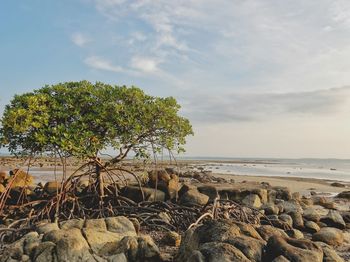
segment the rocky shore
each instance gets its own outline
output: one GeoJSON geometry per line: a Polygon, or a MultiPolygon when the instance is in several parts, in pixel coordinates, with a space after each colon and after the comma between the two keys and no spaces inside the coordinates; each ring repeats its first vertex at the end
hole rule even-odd
{"type": "MultiPolygon", "coordinates": [[[[346,185],[342,187],[335,187],[338,193],[334,196],[318,190],[317,185],[309,190],[293,191],[288,187],[290,180],[285,180],[285,186],[275,185],[268,178],[264,181],[240,180],[234,177],[213,174],[204,170],[194,170],[183,166],[179,168],[169,167],[150,171],[144,182],[143,193],[146,201],[156,201],[172,203],[186,207],[205,207],[210,202],[213,210],[211,214],[196,221],[184,230],[166,230],[160,227],[151,230],[144,226],[144,221],[131,216],[117,216],[94,219],[72,219],[55,222],[49,221],[41,221],[31,228],[17,240],[2,246],[0,262],[5,261],[211,261],[315,261],[350,261],[350,192],[346,185]],[[255,212],[258,222],[248,222],[243,216],[234,219],[224,212],[216,220],[215,211],[218,199],[232,201],[255,212]]],[[[131,184],[120,189],[122,196],[136,202],[143,201],[139,187],[131,184]]],[[[54,194],[58,186],[46,183],[38,194],[54,194]]],[[[166,213],[162,214],[155,214],[157,220],[163,220],[164,224],[171,223],[166,213]]],[[[1,183],[5,185],[12,177],[4,174],[1,183]]],[[[2,221],[2,230],[15,221],[2,221]]],[[[220,210],[225,210],[223,203],[220,210]]]]}

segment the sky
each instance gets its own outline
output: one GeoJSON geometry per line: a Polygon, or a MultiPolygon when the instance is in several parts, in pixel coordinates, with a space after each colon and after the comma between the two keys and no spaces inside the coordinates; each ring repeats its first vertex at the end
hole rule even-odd
{"type": "Polygon", "coordinates": [[[0,4],[0,113],[16,93],[27,92],[45,85],[68,81],[90,80],[120,85],[135,85],[156,96],[174,96],[182,106],[181,115],[189,118],[196,134],[188,139],[186,156],[302,158],[350,158],[350,0],[176,0],[172,1],[158,0],[3,0],[0,4]]]}

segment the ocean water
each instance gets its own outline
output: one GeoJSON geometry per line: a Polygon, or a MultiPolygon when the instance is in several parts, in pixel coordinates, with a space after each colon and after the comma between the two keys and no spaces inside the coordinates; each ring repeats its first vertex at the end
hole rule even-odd
{"type": "Polygon", "coordinates": [[[255,159],[231,158],[233,159],[225,158],[220,159],[218,158],[199,159],[205,161],[205,163],[201,162],[198,166],[202,166],[206,170],[211,170],[216,173],[243,175],[258,176],[282,176],[291,177],[314,178],[350,182],[350,160],[340,159],[255,159]]]}

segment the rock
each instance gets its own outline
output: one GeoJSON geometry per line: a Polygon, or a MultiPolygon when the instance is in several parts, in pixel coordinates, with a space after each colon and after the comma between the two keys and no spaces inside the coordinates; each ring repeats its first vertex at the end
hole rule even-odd
{"type": "Polygon", "coordinates": [[[322,248],[323,252],[323,262],[344,262],[344,261],[336,252],[333,248],[325,243],[321,242],[315,242],[316,244],[322,248]]]}
{"type": "Polygon", "coordinates": [[[91,249],[94,253],[99,254],[101,249],[103,249],[105,245],[109,244],[110,243],[117,243],[121,240],[123,236],[117,233],[114,233],[106,231],[98,230],[90,228],[84,228],[83,231],[84,236],[88,243],[91,249]]]}
{"type": "Polygon", "coordinates": [[[304,238],[304,234],[300,231],[296,229],[290,229],[292,230],[287,230],[286,233],[287,233],[289,237],[297,239],[302,239],[304,238]]]}
{"type": "Polygon", "coordinates": [[[55,243],[48,241],[40,243],[40,245],[35,248],[32,257],[34,262],[54,262],[58,261],[57,255],[55,252],[55,247],[56,247],[55,243]]]}
{"type": "Polygon", "coordinates": [[[34,177],[29,174],[26,172],[20,169],[15,169],[10,171],[10,176],[8,179],[7,183],[11,183],[11,188],[21,187],[25,187],[25,186],[29,187],[34,185],[34,177]]]}
{"type": "Polygon", "coordinates": [[[192,190],[197,190],[197,187],[193,185],[185,183],[184,183],[182,187],[180,189],[178,193],[178,197],[181,198],[187,191],[192,190]]]}
{"type": "Polygon", "coordinates": [[[259,240],[263,240],[259,233],[256,230],[252,225],[241,222],[235,221],[234,223],[239,229],[241,233],[249,237],[251,237],[259,240]]]}
{"type": "Polygon", "coordinates": [[[346,185],[338,182],[334,182],[330,184],[331,186],[336,187],[342,187],[342,188],[346,187],[346,185]]]}
{"type": "Polygon", "coordinates": [[[299,262],[308,261],[318,262],[322,262],[323,258],[323,251],[319,246],[308,240],[302,239],[297,239],[285,238],[278,236],[272,236],[269,240],[266,246],[266,251],[264,254],[264,261],[271,261],[276,258],[282,255],[287,259],[291,261],[299,262]]]}
{"type": "Polygon", "coordinates": [[[252,195],[247,195],[242,201],[242,203],[250,207],[257,208],[261,207],[262,204],[260,198],[257,194],[250,194],[252,195]]]}
{"type": "Polygon", "coordinates": [[[43,188],[45,193],[50,194],[50,195],[53,194],[57,194],[55,193],[60,192],[61,187],[61,183],[56,181],[52,181],[45,183],[44,188],[43,188]]]}
{"type": "Polygon", "coordinates": [[[292,211],[288,213],[291,217],[293,221],[293,227],[299,229],[303,229],[304,227],[304,223],[301,213],[297,211],[292,211]]]}
{"type": "Polygon", "coordinates": [[[279,219],[284,222],[290,227],[292,228],[293,226],[293,220],[291,216],[287,214],[281,214],[280,216],[279,214],[279,219]]]}
{"type": "Polygon", "coordinates": [[[192,189],[188,191],[181,196],[180,201],[181,204],[189,206],[194,205],[204,205],[208,203],[209,197],[206,195],[201,193],[197,190],[196,189],[192,189]]]}
{"type": "MultiPolygon", "coordinates": [[[[54,253],[59,261],[85,261],[93,258],[89,251],[89,245],[85,239],[82,235],[80,230],[76,228],[73,228],[69,230],[59,230],[51,231],[47,233],[43,236],[43,242],[51,242],[55,244],[54,253]]],[[[39,244],[38,248],[41,246],[39,244]]]]}
{"type": "Polygon", "coordinates": [[[293,199],[288,201],[283,201],[281,204],[283,207],[284,212],[287,213],[294,211],[295,211],[301,214],[303,213],[303,211],[302,207],[301,207],[299,202],[293,199]]]}
{"type": "Polygon", "coordinates": [[[169,246],[173,246],[177,247],[180,246],[181,240],[181,236],[177,233],[173,231],[168,231],[170,232],[166,232],[162,240],[163,243],[169,246]]]}
{"type": "Polygon", "coordinates": [[[281,255],[272,260],[272,262],[289,262],[291,261],[287,259],[283,256],[281,255]]]}
{"type": "Polygon", "coordinates": [[[276,199],[281,199],[287,201],[292,199],[292,195],[289,189],[284,187],[275,187],[273,188],[276,192],[276,199]]]}
{"type": "Polygon", "coordinates": [[[320,220],[320,216],[317,211],[313,208],[309,208],[305,209],[303,214],[303,218],[310,221],[317,222],[320,220]]]}
{"type": "Polygon", "coordinates": [[[322,204],[323,207],[328,209],[332,209],[336,210],[337,209],[335,203],[333,202],[326,202],[322,204]]]}
{"type": "Polygon", "coordinates": [[[266,241],[271,237],[274,236],[279,236],[288,237],[288,235],[282,230],[278,228],[276,228],[270,225],[263,225],[256,229],[262,238],[266,241]]]}
{"type": "Polygon", "coordinates": [[[346,225],[345,222],[339,212],[334,210],[329,210],[328,214],[320,220],[322,222],[326,224],[330,227],[335,227],[341,229],[345,229],[346,225]]]}
{"type": "Polygon", "coordinates": [[[58,224],[56,223],[50,223],[45,222],[38,224],[36,227],[36,231],[40,234],[45,234],[51,231],[58,230],[59,230],[58,224]]]}
{"type": "Polygon", "coordinates": [[[6,181],[4,180],[7,180],[8,176],[8,172],[4,171],[0,171],[0,184],[2,184],[6,181]]]}
{"type": "Polygon", "coordinates": [[[0,184],[0,194],[5,192],[6,191],[6,187],[2,184],[0,184]]]}
{"type": "Polygon", "coordinates": [[[178,193],[179,189],[179,178],[176,174],[172,173],[170,174],[165,170],[155,170],[148,172],[149,178],[149,180],[148,185],[152,188],[156,188],[161,191],[165,193],[166,200],[167,199],[173,199],[177,198],[178,193]]]}
{"type": "Polygon", "coordinates": [[[350,191],[344,191],[340,193],[335,197],[340,198],[350,199],[350,191]]]}
{"type": "Polygon", "coordinates": [[[213,200],[219,196],[218,191],[216,188],[216,187],[208,185],[203,185],[205,186],[200,186],[197,188],[199,192],[208,196],[209,198],[209,200],[213,200]]]}
{"type": "Polygon", "coordinates": [[[206,243],[201,246],[199,251],[204,255],[205,261],[210,262],[222,261],[243,262],[250,262],[250,261],[240,250],[229,244],[225,243],[208,242],[210,243],[206,243]]]}
{"type": "Polygon", "coordinates": [[[293,193],[292,194],[292,199],[299,201],[301,201],[301,196],[300,192],[295,192],[293,193]]]}
{"type": "Polygon", "coordinates": [[[237,237],[228,239],[226,242],[232,245],[241,251],[249,260],[254,261],[261,261],[263,248],[265,246],[266,242],[262,240],[258,240],[254,238],[242,235],[237,237]]]}
{"type": "Polygon", "coordinates": [[[303,196],[301,199],[301,202],[305,204],[307,206],[312,206],[314,204],[312,199],[311,198],[307,198],[303,196]]]}
{"type": "Polygon", "coordinates": [[[118,253],[120,254],[113,255],[109,257],[108,257],[107,261],[110,262],[128,262],[128,260],[124,253],[118,253]]]}
{"type": "Polygon", "coordinates": [[[221,199],[227,199],[236,201],[240,201],[241,199],[241,191],[238,189],[231,188],[229,189],[223,189],[219,190],[219,194],[221,199]]]}
{"type": "Polygon", "coordinates": [[[107,229],[110,232],[116,233],[120,234],[124,236],[137,236],[134,224],[127,218],[123,216],[118,216],[116,217],[111,217],[105,218],[105,221],[107,229]]]}
{"type": "Polygon", "coordinates": [[[64,230],[68,230],[74,228],[82,229],[84,225],[85,221],[82,219],[71,219],[69,220],[68,220],[60,222],[60,228],[64,230]]]}
{"type": "Polygon", "coordinates": [[[304,225],[305,227],[305,231],[312,234],[317,232],[321,229],[320,228],[315,222],[311,221],[306,221],[304,225]]]}
{"type": "Polygon", "coordinates": [[[253,189],[245,190],[241,191],[240,196],[241,194],[240,198],[242,199],[249,195],[255,194],[258,195],[262,203],[264,203],[264,204],[268,202],[268,191],[265,189],[259,188],[255,188],[253,189]]]}
{"type": "Polygon", "coordinates": [[[146,235],[144,236],[142,236],[138,237],[138,251],[137,256],[139,261],[160,261],[160,252],[158,248],[150,236],[146,235]]]}
{"type": "Polygon", "coordinates": [[[335,246],[342,244],[344,240],[344,237],[342,231],[336,228],[326,227],[322,228],[318,231],[319,232],[313,234],[312,239],[314,241],[320,241],[330,245],[335,246]]]}
{"type": "Polygon", "coordinates": [[[344,211],[346,212],[342,212],[341,214],[345,223],[350,223],[350,211],[344,211]]]}
{"type": "Polygon", "coordinates": [[[278,215],[279,213],[279,208],[275,205],[271,203],[268,203],[263,205],[262,204],[261,209],[263,209],[265,211],[265,215],[278,215]]]}
{"type": "Polygon", "coordinates": [[[124,187],[121,191],[121,195],[126,197],[136,202],[140,202],[144,200],[148,201],[165,201],[165,193],[159,190],[154,190],[156,189],[150,188],[142,187],[142,190],[139,187],[135,186],[126,186],[128,187],[124,187]],[[144,196],[143,200],[142,193],[143,192],[144,196]]]}
{"type": "Polygon", "coordinates": [[[39,234],[36,232],[31,232],[27,234],[21,239],[24,239],[23,246],[23,251],[25,255],[31,256],[33,252],[34,249],[38,246],[39,246],[40,242],[39,234]]]}

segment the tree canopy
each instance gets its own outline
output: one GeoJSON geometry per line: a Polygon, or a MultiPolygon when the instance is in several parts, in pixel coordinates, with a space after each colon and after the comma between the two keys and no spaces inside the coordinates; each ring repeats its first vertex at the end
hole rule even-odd
{"type": "Polygon", "coordinates": [[[2,146],[6,146],[12,154],[38,154],[50,152],[56,152],[65,156],[74,156],[82,158],[96,157],[101,150],[112,147],[117,152],[111,162],[117,162],[126,157],[130,151],[134,151],[135,155],[139,157],[148,157],[151,152],[158,152],[164,148],[169,150],[184,151],[185,137],[194,133],[188,119],[178,116],[180,106],[173,97],[156,97],[145,94],[142,90],[136,87],[114,86],[98,82],[94,84],[86,81],[62,83],[44,87],[25,94],[15,95],[10,104],[6,106],[1,122],[0,139],[2,146]]]}

